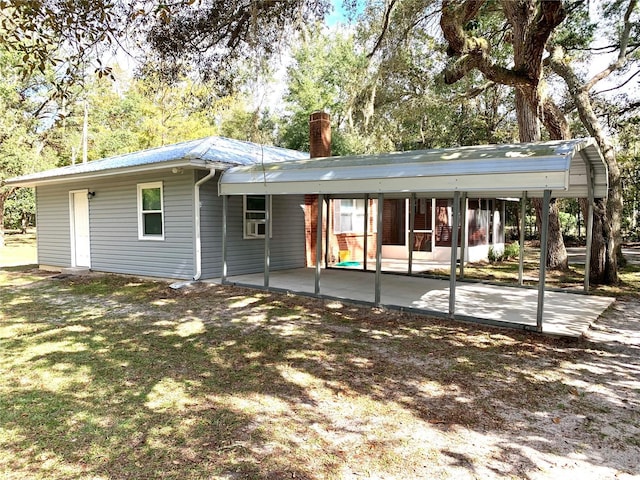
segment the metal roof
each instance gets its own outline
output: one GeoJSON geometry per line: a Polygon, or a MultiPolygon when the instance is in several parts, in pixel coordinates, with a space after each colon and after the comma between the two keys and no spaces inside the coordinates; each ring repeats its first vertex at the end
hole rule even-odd
{"type": "Polygon", "coordinates": [[[49,183],[74,180],[87,177],[92,177],[175,167],[214,168],[226,169],[236,165],[249,165],[307,158],[309,154],[293,150],[268,146],[216,136],[208,137],[136,152],[54,169],[8,179],[6,183],[10,185],[30,186],[49,183]]]}
{"type": "Polygon", "coordinates": [[[582,198],[588,196],[587,167],[593,171],[594,198],[606,197],[608,184],[607,167],[594,140],[590,138],[572,140],[498,145],[489,145],[353,156],[317,158],[291,161],[276,164],[233,167],[224,173],[219,184],[219,194],[312,194],[353,195],[369,193],[382,193],[396,195],[414,193],[443,197],[452,196],[455,191],[465,192],[477,197],[520,197],[524,191],[531,197],[541,197],[548,188],[554,197],[582,198]]]}

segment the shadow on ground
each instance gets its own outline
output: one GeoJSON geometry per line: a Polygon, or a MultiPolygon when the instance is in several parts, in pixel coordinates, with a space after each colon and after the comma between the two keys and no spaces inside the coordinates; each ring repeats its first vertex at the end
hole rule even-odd
{"type": "Polygon", "coordinates": [[[496,329],[236,288],[200,285],[175,292],[164,284],[114,276],[57,279],[5,270],[9,285],[0,287],[0,352],[3,381],[0,398],[0,471],[36,478],[360,478],[426,478],[446,474],[452,476],[549,478],[557,473],[591,472],[598,478],[638,474],[640,420],[640,364],[635,336],[640,318],[637,299],[627,299],[625,324],[613,308],[601,322],[600,337],[591,340],[567,341],[496,329]],[[617,342],[613,332],[626,329],[631,342],[617,342]]]}

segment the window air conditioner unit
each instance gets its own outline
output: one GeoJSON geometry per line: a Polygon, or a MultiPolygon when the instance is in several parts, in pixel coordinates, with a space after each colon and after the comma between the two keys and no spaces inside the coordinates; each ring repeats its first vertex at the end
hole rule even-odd
{"type": "Polygon", "coordinates": [[[266,227],[264,220],[248,220],[247,223],[247,236],[256,237],[260,237],[265,235],[266,227]]]}

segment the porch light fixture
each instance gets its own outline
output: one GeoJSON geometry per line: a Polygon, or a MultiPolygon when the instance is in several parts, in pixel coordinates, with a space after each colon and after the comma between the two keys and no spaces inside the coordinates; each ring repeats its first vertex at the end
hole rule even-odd
{"type": "Polygon", "coordinates": [[[87,196],[87,197],[90,201],[94,196],[95,198],[96,192],[94,191],[88,191],[87,196]]]}

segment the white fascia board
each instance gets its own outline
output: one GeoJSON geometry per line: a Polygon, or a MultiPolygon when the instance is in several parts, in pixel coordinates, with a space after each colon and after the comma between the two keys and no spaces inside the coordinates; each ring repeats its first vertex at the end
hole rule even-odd
{"type": "Polygon", "coordinates": [[[220,184],[219,191],[221,195],[262,194],[282,195],[291,194],[336,194],[379,193],[415,193],[426,192],[433,193],[458,191],[465,192],[499,192],[555,190],[567,190],[567,179],[566,170],[558,172],[530,173],[504,173],[500,175],[484,175],[417,177],[381,178],[310,181],[288,180],[284,181],[272,180],[247,182],[244,176],[228,175],[232,172],[226,172],[220,184]]]}
{"type": "Polygon", "coordinates": [[[555,156],[553,157],[490,159],[485,158],[467,160],[430,162],[410,161],[398,163],[377,163],[373,158],[371,164],[352,164],[349,159],[343,160],[338,156],[331,162],[314,160],[287,162],[262,166],[235,167],[225,175],[232,181],[235,175],[248,181],[287,181],[350,180],[374,178],[395,178],[479,175],[483,174],[522,173],[569,170],[570,159],[565,156],[555,156]]]}
{"type": "MultiPolygon", "coordinates": [[[[43,185],[72,182],[84,180],[90,180],[109,176],[122,175],[151,172],[161,170],[170,170],[173,168],[184,168],[207,169],[216,165],[211,162],[207,162],[200,160],[186,160],[182,159],[180,160],[151,164],[88,172],[77,174],[73,174],[51,177],[38,178],[21,180],[19,177],[14,180],[10,180],[6,181],[6,185],[10,185],[24,187],[31,187],[43,185]]],[[[229,164],[224,166],[229,169],[229,164]]]]}

